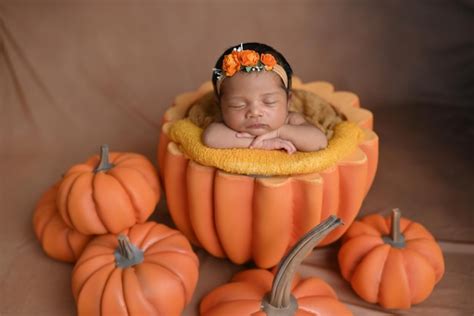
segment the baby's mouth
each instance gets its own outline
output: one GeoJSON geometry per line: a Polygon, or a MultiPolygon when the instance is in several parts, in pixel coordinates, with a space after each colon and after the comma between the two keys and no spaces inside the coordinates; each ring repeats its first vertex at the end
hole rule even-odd
{"type": "Polygon", "coordinates": [[[266,128],[267,126],[267,124],[259,123],[254,123],[249,125],[248,124],[247,128],[252,129],[259,129],[266,128]]]}

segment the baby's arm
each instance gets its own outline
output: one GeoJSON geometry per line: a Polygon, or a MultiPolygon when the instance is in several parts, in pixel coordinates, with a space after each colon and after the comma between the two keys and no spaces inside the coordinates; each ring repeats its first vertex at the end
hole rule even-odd
{"type": "Polygon", "coordinates": [[[327,136],[319,129],[313,125],[307,122],[302,114],[296,113],[290,113],[288,124],[283,125],[279,130],[279,137],[285,140],[292,142],[297,149],[297,150],[306,152],[311,151],[315,151],[326,148],[328,144],[327,136]]]}
{"type": "Polygon", "coordinates": [[[327,147],[328,142],[324,133],[316,127],[308,123],[302,115],[298,113],[289,113],[288,123],[278,129],[263,135],[256,137],[249,147],[254,148],[261,148],[264,142],[270,139],[281,139],[292,143],[297,150],[302,151],[316,151],[327,147]]]}
{"type": "Polygon", "coordinates": [[[204,131],[202,136],[202,140],[205,145],[209,147],[216,148],[248,148],[254,139],[250,138],[238,138],[235,131],[231,129],[224,124],[219,122],[215,122],[210,124],[204,131]]]}
{"type": "MultiPolygon", "coordinates": [[[[248,148],[255,138],[255,137],[251,135],[241,136],[242,133],[239,133],[231,129],[222,123],[212,123],[203,131],[202,140],[206,146],[214,148],[248,148]]],[[[297,151],[295,147],[291,142],[281,139],[267,139],[260,142],[259,148],[262,149],[272,150],[277,149],[282,149],[290,153],[297,151]]]]}

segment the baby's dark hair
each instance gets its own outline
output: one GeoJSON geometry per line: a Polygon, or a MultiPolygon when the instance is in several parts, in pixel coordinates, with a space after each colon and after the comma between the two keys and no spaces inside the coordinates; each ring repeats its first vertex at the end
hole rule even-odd
{"type": "MultiPolygon", "coordinates": [[[[277,64],[283,67],[285,71],[288,78],[288,85],[289,86],[285,87],[287,93],[291,91],[292,77],[293,72],[291,67],[283,55],[275,49],[265,44],[260,43],[256,42],[249,42],[230,47],[231,48],[226,49],[218,59],[215,65],[215,69],[218,69],[222,70],[222,65],[224,57],[232,52],[234,48],[237,49],[242,45],[243,50],[253,50],[260,54],[271,54],[276,60],[277,64]]],[[[216,94],[218,96],[216,85],[218,77],[218,74],[213,70],[212,79],[213,86],[216,94]]]]}

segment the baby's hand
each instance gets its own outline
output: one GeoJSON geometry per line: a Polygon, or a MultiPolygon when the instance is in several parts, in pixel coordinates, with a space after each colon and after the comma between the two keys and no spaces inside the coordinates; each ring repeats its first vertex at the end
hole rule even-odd
{"type": "Polygon", "coordinates": [[[269,139],[266,139],[251,147],[250,148],[258,149],[273,150],[283,149],[284,150],[289,154],[296,152],[296,148],[292,142],[290,141],[279,138],[273,138],[269,139]]]}
{"type": "Polygon", "coordinates": [[[254,139],[250,145],[249,148],[257,148],[261,146],[262,142],[267,141],[265,140],[270,140],[279,138],[279,135],[278,130],[274,130],[272,131],[267,133],[256,137],[254,139]]]}

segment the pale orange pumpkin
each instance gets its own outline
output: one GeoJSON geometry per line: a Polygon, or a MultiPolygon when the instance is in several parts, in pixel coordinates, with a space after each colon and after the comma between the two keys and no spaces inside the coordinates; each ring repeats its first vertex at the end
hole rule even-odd
{"type": "Polygon", "coordinates": [[[330,316],[334,315],[341,316],[352,315],[351,311],[342,303],[338,300],[335,292],[330,286],[319,278],[313,277],[303,279],[295,274],[295,270],[307,254],[324,235],[341,223],[336,217],[332,216],[329,219],[319,225],[302,238],[282,261],[275,273],[261,269],[246,270],[235,275],[231,281],[213,290],[202,299],[200,306],[200,315],[205,316],[245,316],[249,315],[256,316],[289,316],[296,315],[300,316],[311,315],[330,316]]]}
{"type": "Polygon", "coordinates": [[[77,306],[77,315],[155,315],[178,316],[192,297],[198,278],[199,262],[188,241],[180,232],[164,225],[152,222],[137,224],[117,237],[113,234],[102,235],[95,238],[90,242],[77,262],[72,273],[72,290],[77,306]]]}
{"type": "Polygon", "coordinates": [[[67,225],[84,234],[96,234],[117,233],[137,223],[144,223],[153,212],[160,198],[160,184],[155,168],[147,158],[142,155],[134,153],[108,153],[108,148],[105,144],[101,149],[101,155],[92,157],[84,163],[73,166],[65,174],[58,191],[57,206],[62,217],[67,225]]]}
{"type": "Polygon", "coordinates": [[[440,281],[444,273],[444,261],[442,251],[429,231],[418,223],[400,217],[400,211],[396,208],[390,217],[385,218],[377,214],[366,216],[359,221],[355,221],[345,235],[343,244],[338,254],[338,259],[342,276],[350,282],[352,287],[357,294],[365,300],[371,303],[377,303],[386,308],[406,309],[425,300],[431,293],[436,283],[440,281]]]}
{"type": "Polygon", "coordinates": [[[225,257],[238,264],[253,260],[259,267],[268,268],[276,265],[290,247],[306,232],[319,223],[321,219],[333,214],[343,219],[347,226],[336,229],[322,241],[321,246],[335,241],[342,235],[358,214],[362,202],[372,183],[376,171],[378,159],[378,137],[372,130],[372,115],[370,111],[360,108],[358,97],[354,93],[344,92],[335,92],[333,86],[325,82],[315,82],[303,84],[295,77],[294,88],[310,91],[331,102],[343,112],[350,122],[354,122],[364,130],[364,138],[352,154],[344,158],[335,165],[320,172],[305,175],[256,177],[229,173],[210,166],[204,166],[188,158],[182,151],[179,144],[171,141],[169,133],[170,126],[176,121],[185,117],[192,103],[213,89],[209,82],[196,91],[179,95],[176,99],[174,105],[165,112],[157,155],[167,197],[168,207],[175,224],[193,243],[202,247],[214,256],[225,257]]]}
{"type": "Polygon", "coordinates": [[[36,237],[39,241],[45,253],[52,258],[62,261],[69,262],[75,262],[80,255],[92,236],[82,234],[72,229],[65,224],[58,211],[56,205],[56,198],[59,185],[58,183],[44,193],[38,202],[35,209],[33,217],[33,226],[36,237]]]}

